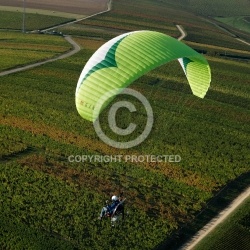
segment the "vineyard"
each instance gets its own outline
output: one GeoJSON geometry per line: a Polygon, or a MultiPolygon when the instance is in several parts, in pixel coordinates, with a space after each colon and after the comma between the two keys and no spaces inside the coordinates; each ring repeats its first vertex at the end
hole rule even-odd
{"type": "Polygon", "coordinates": [[[250,32],[250,28],[249,21],[247,21],[247,17],[241,16],[238,16],[234,17],[218,17],[215,19],[226,24],[235,28],[237,28],[244,31],[249,32],[250,32]]]}
{"type": "MultiPolygon", "coordinates": [[[[78,29],[76,29],[70,25],[66,27],[57,29],[60,31],[64,32],[66,31],[75,35],[85,35],[84,31],[79,30],[79,25],[87,25],[88,27],[92,27],[92,36],[98,37],[102,37],[102,34],[95,28],[102,28],[104,33],[110,34],[104,30],[108,29],[117,29],[122,33],[134,30],[144,30],[142,29],[160,31],[174,37],[179,37],[179,32],[175,26],[175,24],[183,25],[188,34],[184,41],[198,42],[199,43],[220,46],[222,47],[243,50],[249,50],[248,46],[241,43],[228,34],[216,27],[205,19],[194,14],[184,11],[184,9],[174,5],[167,5],[162,1],[138,0],[139,1],[127,0],[113,1],[113,8],[111,12],[93,17],[93,18],[84,20],[78,23],[78,29]]],[[[89,33],[87,32],[87,37],[89,33]]]]}
{"type": "MultiPolygon", "coordinates": [[[[37,68],[1,77],[0,109],[0,183],[0,215],[1,219],[0,232],[0,247],[6,249],[153,249],[167,239],[183,225],[191,222],[206,204],[222,187],[243,174],[249,172],[250,112],[250,96],[249,63],[226,59],[211,51],[222,52],[226,43],[228,50],[237,55],[239,51],[244,55],[249,55],[249,48],[227,35],[221,35],[215,27],[188,13],[176,14],[176,9],[166,9],[163,2],[139,1],[130,7],[130,1],[114,1],[113,11],[81,22],[77,25],[64,28],[64,32],[72,32],[74,40],[82,46],[82,51],[68,58],[49,63],[37,68]],[[134,82],[131,87],[144,95],[149,101],[154,111],[154,126],[150,135],[140,146],[127,150],[120,150],[110,147],[101,141],[96,134],[92,123],[84,120],[78,115],[75,106],[75,89],[81,70],[91,55],[108,39],[120,32],[146,28],[161,31],[178,38],[179,33],[171,20],[176,20],[183,24],[186,17],[191,21],[186,25],[191,37],[186,43],[210,51],[206,56],[212,70],[212,83],[207,95],[203,100],[193,96],[183,72],[177,62],[171,62],[152,71],[134,82]],[[167,155],[181,155],[181,161],[177,163],[166,162],[69,162],[69,156],[80,155],[167,155]],[[110,221],[96,220],[104,203],[114,193],[122,190],[127,199],[125,207],[126,215],[125,220],[114,228],[110,227],[110,221]],[[216,38],[207,40],[206,36],[209,29],[216,38]],[[207,31],[195,36],[198,27],[207,31]],[[170,14],[166,19],[166,10],[170,14]]],[[[45,50],[51,57],[70,48],[61,37],[0,32],[0,45],[5,53],[17,48],[26,52],[38,50],[38,55],[45,55],[45,50]]],[[[39,58],[18,57],[14,60],[6,55],[0,64],[2,69],[37,60],[39,58]]],[[[119,113],[119,125],[126,127],[131,120],[130,113],[119,113]]],[[[108,128],[106,119],[108,110],[104,110],[101,117],[106,132],[111,136],[115,136],[108,128]]],[[[142,123],[145,113],[138,107],[139,113],[132,118],[135,123],[142,123]]],[[[123,96],[116,98],[122,100],[123,96]]]]}
{"type": "MultiPolygon", "coordinates": [[[[107,0],[80,0],[82,1],[76,0],[71,0],[70,3],[66,0],[61,0],[60,3],[58,1],[52,2],[49,0],[41,0],[38,2],[35,0],[28,0],[25,4],[27,12],[43,13],[47,13],[49,15],[59,15],[71,17],[76,16],[79,18],[88,15],[94,14],[102,11],[107,8],[107,0]]],[[[23,3],[19,0],[12,0],[11,2],[7,0],[1,0],[1,4],[3,9],[8,10],[12,9],[19,10],[23,7],[23,3]]]]}
{"type": "MultiPolygon", "coordinates": [[[[28,31],[36,30],[40,29],[44,29],[61,23],[65,23],[74,20],[69,18],[53,16],[43,15],[35,13],[26,13],[25,22],[25,30],[28,31]]],[[[0,26],[1,29],[9,29],[18,30],[22,29],[23,21],[23,16],[22,12],[18,12],[6,11],[0,10],[1,21],[0,26]]]]}
{"type": "Polygon", "coordinates": [[[162,2],[167,2],[177,6],[180,8],[185,8],[191,11],[204,16],[228,16],[245,15],[249,15],[250,5],[249,1],[247,0],[201,0],[158,0],[162,2]]]}
{"type": "Polygon", "coordinates": [[[0,64],[0,71],[3,71],[7,69],[47,59],[59,55],[64,52],[68,51],[72,47],[61,37],[51,36],[47,35],[29,34],[30,35],[14,32],[0,31],[0,55],[1,59],[0,64]]]}
{"type": "Polygon", "coordinates": [[[215,232],[211,232],[209,236],[199,243],[195,249],[195,250],[224,249],[250,249],[250,227],[249,229],[250,222],[249,209],[250,203],[250,199],[248,198],[231,216],[220,225],[218,227],[215,232]]]}

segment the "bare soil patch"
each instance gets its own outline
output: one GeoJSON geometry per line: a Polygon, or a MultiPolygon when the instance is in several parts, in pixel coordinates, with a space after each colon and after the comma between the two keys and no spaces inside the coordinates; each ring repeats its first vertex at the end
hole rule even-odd
{"type": "MultiPolygon", "coordinates": [[[[25,0],[26,6],[26,8],[39,9],[57,11],[70,13],[84,15],[89,15],[106,10],[107,8],[107,4],[109,0],[70,0],[72,1],[64,0],[38,0],[40,1],[34,0],[25,0]]],[[[19,8],[23,6],[23,0],[0,0],[0,5],[5,6],[19,7],[19,8]]]]}

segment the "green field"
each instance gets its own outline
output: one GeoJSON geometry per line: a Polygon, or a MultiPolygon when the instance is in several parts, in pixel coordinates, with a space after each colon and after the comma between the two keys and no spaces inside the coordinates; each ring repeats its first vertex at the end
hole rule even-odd
{"type": "Polygon", "coordinates": [[[71,45],[61,37],[48,35],[30,34],[29,35],[20,33],[19,32],[1,31],[0,34],[0,71],[3,71],[12,68],[40,61],[54,57],[64,52],[68,51],[71,47],[71,45]]]}
{"type": "MultiPolygon", "coordinates": [[[[196,234],[200,230],[208,224],[214,217],[218,216],[220,212],[229,206],[232,202],[234,200],[238,197],[240,193],[244,192],[249,185],[250,177],[250,171],[249,173],[244,174],[230,182],[225,186],[217,193],[216,193],[212,199],[208,201],[201,211],[197,213],[195,217],[191,223],[183,224],[180,230],[176,231],[171,238],[166,240],[157,250],[164,250],[162,249],[175,250],[185,246],[183,245],[191,240],[196,234]]],[[[218,235],[220,235],[220,231],[215,230],[214,233],[218,232],[218,235]]],[[[231,249],[229,246],[227,249],[231,249]]]]}
{"type": "MultiPolygon", "coordinates": [[[[72,19],[77,19],[82,18],[85,16],[83,15],[76,14],[70,13],[57,11],[49,10],[38,9],[26,8],[25,11],[27,13],[37,14],[41,15],[50,16],[62,17],[72,19]]],[[[2,11],[15,12],[23,13],[23,8],[19,7],[5,6],[0,6],[0,10],[2,11]]]]}
{"type": "Polygon", "coordinates": [[[80,25],[87,25],[93,28],[92,32],[87,31],[87,35],[91,34],[93,36],[101,38],[107,34],[112,36],[112,32],[106,32],[106,29],[114,29],[122,30],[119,32],[126,32],[136,30],[145,30],[143,29],[159,31],[177,38],[181,35],[175,26],[175,24],[179,24],[184,27],[188,34],[184,41],[189,41],[235,49],[245,50],[249,50],[249,46],[245,45],[223,31],[219,29],[205,19],[190,12],[186,12],[184,8],[180,8],[174,4],[166,3],[162,1],[140,0],[136,1],[130,0],[121,0],[113,2],[113,8],[110,12],[88,19],[82,21],[78,23],[78,27],[76,30],[73,26],[70,31],[71,25],[63,28],[59,28],[59,31],[66,32],[76,35],[85,35],[83,30],[80,30],[80,25]],[[103,29],[103,33],[95,30],[96,28],[103,29]]]}
{"type": "Polygon", "coordinates": [[[242,249],[242,250],[250,248],[250,226],[249,228],[250,222],[250,197],[244,203],[237,208],[224,222],[219,225],[203,240],[193,250],[207,250],[214,249],[218,250],[229,249],[242,249]]]}
{"type": "MultiPolygon", "coordinates": [[[[3,89],[1,96],[1,134],[4,152],[2,156],[1,171],[2,192],[1,196],[3,215],[8,224],[1,240],[12,246],[18,241],[21,229],[26,225],[28,231],[22,231],[22,239],[31,233],[38,242],[38,237],[49,237],[82,249],[87,249],[93,245],[95,250],[101,245],[107,249],[112,243],[119,249],[151,249],[159,243],[181,223],[192,219],[194,215],[221,185],[247,171],[249,133],[249,111],[245,107],[249,106],[248,64],[240,63],[236,66],[234,62],[209,58],[215,82],[205,100],[198,100],[191,95],[183,74],[176,63],[164,66],[137,81],[133,86],[149,98],[155,113],[155,127],[150,137],[144,144],[129,152],[122,152],[108,147],[98,139],[90,123],[81,119],[74,109],[74,93],[75,85],[83,64],[93,51],[93,41],[83,41],[85,49],[74,57],[45,65],[39,68],[1,78],[3,89]],[[144,164],[114,163],[68,163],[67,156],[74,154],[141,154],[163,154],[166,152],[181,155],[183,161],[179,164],[169,164],[152,168],[144,164]],[[95,221],[102,203],[112,191],[124,188],[128,201],[127,206],[131,213],[123,227],[114,235],[107,223],[100,225],[95,221]],[[161,85],[157,87],[150,84],[157,77],[161,79],[161,85]],[[118,237],[123,238],[124,246],[114,240],[118,237]],[[16,235],[10,241],[9,234],[16,235]]],[[[32,245],[25,242],[27,248],[32,245]]]]}
{"type": "MultiPolygon", "coordinates": [[[[48,28],[54,26],[58,24],[65,23],[74,20],[74,19],[62,17],[44,15],[36,13],[26,13],[25,18],[25,31],[29,31],[48,28]]],[[[23,28],[23,13],[21,12],[6,11],[0,10],[1,21],[0,24],[0,29],[7,29],[22,30],[23,28]]]]}
{"type": "Polygon", "coordinates": [[[238,16],[234,17],[216,17],[215,19],[219,21],[242,31],[250,32],[250,23],[247,18],[248,17],[242,16],[238,16]]]}
{"type": "Polygon", "coordinates": [[[250,2],[247,0],[158,0],[162,2],[170,3],[174,6],[178,6],[179,8],[191,11],[204,16],[220,16],[218,15],[225,16],[245,15],[249,15],[250,9],[250,2]]]}
{"type": "MultiPolygon", "coordinates": [[[[33,69],[7,76],[1,77],[0,110],[0,195],[0,248],[5,249],[120,249],[153,249],[167,239],[184,224],[191,223],[197,214],[220,189],[242,174],[249,172],[250,110],[250,96],[249,61],[240,61],[225,59],[217,53],[226,50],[235,55],[249,56],[249,48],[198,17],[183,10],[178,11],[175,5],[165,5],[164,1],[129,1],[120,0],[113,3],[113,11],[65,28],[64,32],[75,35],[74,40],[83,47],[80,52],[66,59],[55,61],[33,69]],[[75,106],[75,89],[81,70],[91,55],[108,39],[120,32],[148,28],[164,32],[175,37],[180,35],[174,23],[181,23],[188,31],[187,43],[194,47],[208,51],[207,57],[212,71],[212,83],[206,97],[202,99],[193,96],[181,67],[177,62],[171,62],[152,71],[134,82],[130,87],[139,91],[149,100],[154,112],[154,126],[150,135],[140,146],[127,150],[119,150],[108,146],[99,139],[91,123],[82,119],[77,112],[75,106]],[[116,162],[69,162],[68,157],[72,155],[154,155],[177,154],[183,159],[178,163],[116,162]],[[112,229],[108,220],[100,222],[97,218],[104,201],[122,189],[127,199],[126,210],[129,214],[119,226],[112,229]]],[[[12,49],[24,50],[26,64],[30,60],[27,52],[36,48],[59,54],[69,47],[61,37],[3,32],[0,46],[6,51],[5,43],[12,49]]],[[[131,119],[130,113],[119,113],[119,125],[126,126],[131,119]]],[[[131,118],[136,124],[142,123],[145,113],[139,108],[140,112],[131,118]]],[[[13,66],[21,62],[22,58],[17,56],[14,65],[12,57],[5,56],[5,62],[13,66]]],[[[109,111],[105,110],[101,117],[104,122],[109,111]]],[[[112,132],[108,130],[108,126],[104,126],[104,130],[112,136],[112,132]]]]}

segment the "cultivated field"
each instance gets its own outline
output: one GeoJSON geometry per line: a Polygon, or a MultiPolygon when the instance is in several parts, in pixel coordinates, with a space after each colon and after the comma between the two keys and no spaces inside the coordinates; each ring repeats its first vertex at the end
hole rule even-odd
{"type": "Polygon", "coordinates": [[[242,31],[249,32],[250,34],[250,22],[248,21],[249,17],[239,16],[235,16],[237,17],[220,17],[214,18],[219,21],[242,31]]]}
{"type": "Polygon", "coordinates": [[[240,207],[236,209],[232,215],[231,215],[213,231],[203,240],[193,249],[195,250],[207,250],[214,249],[218,250],[231,249],[240,249],[244,250],[250,248],[250,198],[248,198],[240,207]]]}
{"type": "MultiPolygon", "coordinates": [[[[151,30],[160,31],[177,38],[179,36],[179,32],[174,24],[179,24],[184,27],[188,34],[184,41],[190,41],[206,44],[219,46],[229,48],[244,50],[249,50],[249,46],[246,46],[232,37],[230,35],[219,29],[205,19],[187,11],[186,13],[185,9],[171,4],[166,10],[166,4],[161,1],[156,1],[156,2],[141,0],[136,1],[130,0],[119,0],[119,2],[114,2],[112,11],[108,13],[84,20],[78,23],[79,24],[106,29],[107,28],[116,28],[127,31],[140,30],[146,29],[151,30]]],[[[75,30],[73,34],[79,35],[82,33],[75,30]]],[[[96,33],[93,29],[92,36],[96,33]]]]}
{"type": "MultiPolygon", "coordinates": [[[[31,31],[40,29],[44,29],[49,27],[64,23],[71,21],[75,20],[74,19],[57,16],[51,16],[47,14],[30,13],[26,13],[25,18],[25,26],[24,24],[25,31],[31,31]]],[[[12,30],[22,30],[23,28],[23,16],[22,12],[16,12],[10,11],[0,10],[1,21],[0,26],[1,29],[12,30]]]]}
{"type": "Polygon", "coordinates": [[[66,51],[71,49],[71,47],[62,37],[45,35],[31,34],[28,36],[24,34],[15,32],[0,31],[0,58],[1,56],[0,65],[0,72],[11,68],[32,63],[54,57],[66,51]]]}
{"type": "MultiPolygon", "coordinates": [[[[50,10],[55,11],[64,12],[83,15],[89,15],[95,13],[100,12],[107,9],[107,4],[108,0],[73,0],[69,1],[65,0],[38,0],[40,1],[34,0],[26,0],[26,6],[27,8],[38,9],[50,10]]],[[[23,1],[21,0],[0,0],[0,5],[5,6],[23,7],[23,1]]]]}
{"type": "Polygon", "coordinates": [[[161,0],[161,2],[171,3],[173,5],[177,6],[182,9],[185,9],[204,16],[224,16],[249,15],[250,9],[250,1],[248,0],[161,0]]]}
{"type": "MultiPolygon", "coordinates": [[[[82,50],[71,57],[44,65],[40,67],[6,76],[1,77],[0,110],[0,195],[0,249],[54,249],[92,249],[97,250],[115,248],[120,250],[137,249],[152,250],[164,241],[170,239],[176,231],[192,222],[200,211],[206,207],[206,203],[223,187],[243,174],[249,172],[250,110],[250,96],[249,61],[232,60],[225,56],[225,51],[236,56],[249,56],[249,48],[207,21],[173,5],[166,5],[164,1],[134,0],[113,1],[113,11],[62,29],[67,33],[71,33],[75,41],[82,46],[82,50]],[[154,127],[149,137],[140,146],[127,150],[119,150],[108,146],[99,139],[91,123],[82,119],[77,112],[75,106],[75,88],[82,68],[93,53],[110,38],[120,32],[145,29],[157,30],[176,37],[180,35],[174,23],[182,24],[188,33],[186,41],[189,45],[205,52],[212,71],[212,83],[207,95],[203,100],[193,96],[182,69],[177,62],[171,62],[152,71],[134,82],[130,87],[139,91],[149,100],[154,112],[154,127]],[[181,155],[182,161],[177,163],[117,162],[69,162],[69,155],[119,155],[155,155],[176,154],[181,155]],[[101,208],[109,196],[122,190],[127,198],[126,207],[128,214],[123,222],[115,228],[111,228],[110,222],[97,220],[101,208]]],[[[40,42],[38,46],[54,53],[61,46],[66,49],[65,42],[61,37],[27,34],[20,36],[10,33],[2,33],[1,44],[26,52],[35,48],[34,42],[43,40],[48,46],[43,47],[40,42]]],[[[119,126],[126,126],[131,120],[130,113],[119,113],[119,126]]],[[[138,114],[132,117],[134,123],[139,124],[144,121],[145,112],[138,106],[138,114]]],[[[113,136],[108,129],[107,122],[103,124],[103,130],[113,136]]],[[[101,116],[103,122],[107,117],[107,109],[101,116]]],[[[5,56],[7,62],[13,63],[12,58],[5,56]]],[[[16,63],[20,62],[17,56],[16,63]]]]}

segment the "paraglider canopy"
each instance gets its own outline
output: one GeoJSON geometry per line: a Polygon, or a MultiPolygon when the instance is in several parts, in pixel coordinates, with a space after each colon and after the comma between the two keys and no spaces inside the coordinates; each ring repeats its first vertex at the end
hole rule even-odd
{"type": "Polygon", "coordinates": [[[146,73],[155,68],[170,61],[178,59],[185,73],[193,94],[201,98],[204,97],[210,85],[211,77],[210,68],[206,59],[193,49],[181,42],[165,34],[153,31],[136,31],[123,34],[112,39],[103,45],[94,53],[85,66],[79,78],[76,90],[76,106],[79,113],[84,119],[91,121],[95,121],[101,111],[111,102],[112,98],[108,98],[100,110],[96,113],[94,111],[97,104],[100,99],[105,98],[105,94],[110,92],[112,96],[117,95],[122,89],[127,87],[135,80],[146,73]]]}

